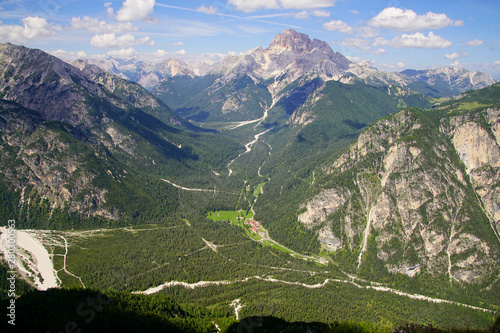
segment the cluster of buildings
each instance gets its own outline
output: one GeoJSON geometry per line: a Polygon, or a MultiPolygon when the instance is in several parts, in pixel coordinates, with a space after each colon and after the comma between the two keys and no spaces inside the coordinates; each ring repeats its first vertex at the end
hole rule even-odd
{"type": "Polygon", "coordinates": [[[250,225],[251,225],[252,228],[250,229],[256,233],[259,233],[258,229],[260,228],[261,224],[261,223],[262,222],[258,221],[249,220],[245,222],[250,225]]]}

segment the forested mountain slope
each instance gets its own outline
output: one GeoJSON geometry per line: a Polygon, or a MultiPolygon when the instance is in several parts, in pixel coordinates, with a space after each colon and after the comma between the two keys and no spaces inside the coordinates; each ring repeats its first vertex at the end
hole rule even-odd
{"type": "Polygon", "coordinates": [[[497,283],[500,245],[500,231],[498,209],[500,198],[497,190],[500,153],[499,125],[500,121],[500,85],[496,84],[431,110],[406,109],[381,120],[363,132],[355,143],[334,162],[323,164],[320,172],[324,175],[313,184],[318,193],[302,204],[297,221],[316,231],[324,249],[330,251],[352,271],[371,278],[400,273],[412,277],[418,274],[442,275],[453,282],[488,286],[497,283]]]}
{"type": "Polygon", "coordinates": [[[58,216],[65,216],[67,212],[74,212],[87,217],[99,217],[115,220],[121,218],[129,219],[162,205],[171,213],[175,210],[175,199],[170,196],[152,192],[152,183],[161,184],[160,177],[176,180],[188,179],[193,183],[210,181],[211,170],[223,169],[226,160],[242,148],[236,141],[219,136],[213,131],[202,130],[182,120],[162,102],[137,84],[126,81],[85,63],[77,63],[79,69],[41,51],[3,43],[0,49],[1,74],[0,78],[1,116],[0,130],[2,155],[1,163],[5,213],[11,209],[29,221],[29,206],[33,206],[32,215],[43,206],[38,225],[47,224],[55,212],[62,212],[58,216]]]}

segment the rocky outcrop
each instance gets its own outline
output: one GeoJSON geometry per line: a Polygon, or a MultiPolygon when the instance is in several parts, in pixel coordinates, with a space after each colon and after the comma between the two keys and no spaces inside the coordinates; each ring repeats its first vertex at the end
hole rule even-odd
{"type": "Polygon", "coordinates": [[[298,220],[307,227],[322,226],[318,231],[318,238],[325,250],[334,251],[343,248],[358,254],[358,268],[362,265],[371,265],[363,260],[368,251],[373,251],[389,272],[415,276],[423,269],[430,274],[446,274],[450,280],[469,283],[482,283],[498,273],[500,246],[499,212],[500,198],[498,190],[500,150],[498,135],[500,110],[488,109],[454,115],[446,114],[434,115],[430,112],[410,110],[402,111],[392,117],[381,120],[361,134],[358,140],[332,164],[324,166],[323,171],[329,175],[329,182],[338,185],[322,190],[315,196],[303,204],[298,220]],[[375,237],[375,244],[370,247],[368,243],[371,237],[375,237]]]}

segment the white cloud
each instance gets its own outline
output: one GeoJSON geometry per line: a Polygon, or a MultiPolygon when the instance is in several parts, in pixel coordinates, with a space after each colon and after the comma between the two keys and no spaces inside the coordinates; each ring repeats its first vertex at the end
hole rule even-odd
{"type": "Polygon", "coordinates": [[[366,38],[373,38],[379,36],[376,29],[374,27],[366,26],[362,26],[364,27],[359,27],[358,30],[360,36],[366,38]]]}
{"type": "Polygon", "coordinates": [[[413,31],[421,29],[437,29],[447,27],[455,24],[458,25],[463,25],[463,21],[457,21],[455,22],[449,18],[446,14],[440,14],[429,12],[423,15],[419,15],[412,10],[397,8],[393,7],[389,7],[384,9],[376,16],[369,21],[369,24],[374,27],[392,29],[403,31],[413,31]]]}
{"type": "Polygon", "coordinates": [[[77,52],[62,50],[64,49],[57,49],[57,50],[49,52],[52,55],[61,59],[71,59],[86,58],[87,54],[83,51],[75,51],[77,52]]]}
{"type": "Polygon", "coordinates": [[[468,46],[476,46],[483,45],[484,43],[484,41],[478,39],[474,39],[474,40],[469,41],[465,44],[468,46]]]}
{"type": "Polygon", "coordinates": [[[498,65],[500,65],[500,60],[496,60],[498,61],[494,61],[493,64],[498,65]]]}
{"type": "Polygon", "coordinates": [[[448,54],[443,55],[448,59],[453,59],[451,60],[459,58],[461,56],[456,52],[452,52],[454,53],[448,54]]]}
{"type": "Polygon", "coordinates": [[[96,33],[122,33],[128,31],[137,31],[138,29],[130,22],[108,23],[104,21],[100,21],[96,18],[91,18],[87,16],[82,17],[84,18],[76,17],[72,18],[71,25],[74,30],[87,30],[96,33]]]}
{"type": "Polygon", "coordinates": [[[459,58],[468,57],[468,53],[466,52],[456,53],[458,52],[454,52],[450,54],[447,54],[443,55],[448,59],[453,60],[459,58]]]}
{"type": "Polygon", "coordinates": [[[456,67],[460,65],[460,62],[457,60],[455,60],[451,65],[450,63],[451,66],[456,67]]]}
{"type": "Polygon", "coordinates": [[[385,54],[387,51],[385,49],[381,48],[378,49],[369,51],[370,52],[366,52],[364,53],[376,54],[380,54],[378,55],[385,54]]]}
{"type": "Polygon", "coordinates": [[[217,9],[213,6],[205,7],[207,6],[203,5],[196,9],[198,10],[195,11],[207,14],[215,14],[217,13],[217,9]]]}
{"type": "Polygon", "coordinates": [[[44,38],[55,35],[62,29],[59,25],[54,25],[47,22],[45,18],[30,16],[22,19],[23,26],[17,25],[0,25],[0,41],[7,41],[18,42],[21,40],[31,39],[44,38]]]}
{"type": "Polygon", "coordinates": [[[91,38],[90,43],[93,46],[101,48],[124,48],[136,45],[144,44],[148,44],[154,47],[154,41],[151,41],[149,37],[145,37],[137,39],[132,35],[128,34],[117,36],[113,33],[107,34],[96,35],[91,38]]]}
{"type": "Polygon", "coordinates": [[[351,13],[355,14],[359,14],[359,11],[355,10],[350,10],[351,13]]]}
{"type": "Polygon", "coordinates": [[[175,53],[182,55],[186,54],[188,52],[184,49],[178,51],[175,53]]]}
{"type": "Polygon", "coordinates": [[[172,46],[183,46],[184,44],[184,42],[180,41],[181,42],[176,42],[172,43],[172,46]]]}
{"type": "Polygon", "coordinates": [[[335,0],[278,0],[281,2],[281,6],[286,9],[312,9],[330,7],[335,5],[335,0]]]}
{"type": "Polygon", "coordinates": [[[112,3],[113,2],[106,2],[105,1],[104,6],[106,9],[106,10],[108,17],[115,19],[114,18],[114,9],[111,7],[112,3]]]}
{"type": "Polygon", "coordinates": [[[346,56],[346,58],[352,62],[357,63],[358,63],[363,60],[359,57],[355,56],[346,56]]]}
{"type": "Polygon", "coordinates": [[[134,48],[131,47],[126,49],[125,48],[118,50],[112,50],[107,52],[107,55],[118,58],[129,58],[137,55],[137,53],[134,48]]]}
{"type": "Polygon", "coordinates": [[[148,21],[152,20],[152,16],[153,8],[155,4],[155,0],[127,0],[122,3],[122,8],[119,9],[116,14],[116,19],[119,21],[148,21]]]}
{"type": "Polygon", "coordinates": [[[334,20],[323,24],[324,29],[331,31],[338,31],[345,34],[352,34],[355,30],[344,22],[339,20],[334,20]]]}
{"type": "Polygon", "coordinates": [[[403,68],[407,66],[402,62],[398,62],[397,65],[398,66],[396,67],[403,68]]]}
{"type": "Polygon", "coordinates": [[[278,4],[278,0],[228,0],[228,4],[233,5],[235,9],[245,12],[251,12],[255,11],[259,9],[278,9],[282,7],[278,4]]]}
{"type": "Polygon", "coordinates": [[[330,7],[335,5],[335,0],[228,0],[227,3],[233,5],[236,10],[247,12],[252,12],[261,9],[314,9],[321,8],[330,7]]]}
{"type": "Polygon", "coordinates": [[[330,12],[323,10],[315,10],[310,12],[306,11],[296,12],[298,13],[294,14],[294,17],[298,19],[307,19],[311,17],[309,16],[313,16],[323,18],[328,17],[331,15],[330,12]]]}
{"type": "Polygon", "coordinates": [[[372,45],[375,46],[388,46],[396,48],[448,48],[452,46],[452,42],[443,38],[443,37],[436,35],[432,32],[429,32],[428,37],[423,34],[418,32],[412,35],[404,34],[400,37],[396,37],[389,41],[381,37],[375,39],[372,45]]]}
{"type": "Polygon", "coordinates": [[[323,10],[315,10],[311,12],[311,16],[312,15],[316,17],[329,17],[331,15],[330,12],[323,10]]]}
{"type": "Polygon", "coordinates": [[[344,45],[351,46],[360,49],[364,50],[368,50],[371,48],[370,47],[364,39],[360,38],[347,38],[341,43],[344,45]]]}
{"type": "Polygon", "coordinates": [[[308,19],[309,17],[308,13],[306,12],[308,11],[303,11],[301,12],[300,12],[296,14],[295,13],[295,18],[300,19],[308,19]]]}

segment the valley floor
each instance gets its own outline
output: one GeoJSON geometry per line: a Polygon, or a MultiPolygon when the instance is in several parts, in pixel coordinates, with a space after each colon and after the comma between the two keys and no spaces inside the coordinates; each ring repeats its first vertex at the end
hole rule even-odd
{"type": "MultiPolygon", "coordinates": [[[[129,271],[126,275],[129,282],[138,278],[145,281],[145,285],[151,286],[141,290],[131,286],[125,288],[136,294],[150,295],[160,293],[184,295],[181,289],[188,291],[203,288],[212,296],[214,292],[223,296],[216,303],[224,299],[223,304],[229,307],[234,306],[230,302],[236,294],[241,301],[238,307],[239,317],[257,314],[255,305],[247,293],[256,288],[262,292],[268,289],[267,285],[274,285],[301,293],[309,293],[305,290],[324,290],[329,294],[332,290],[343,290],[347,285],[349,290],[365,291],[366,295],[361,297],[373,297],[377,294],[386,294],[395,299],[405,299],[417,301],[422,308],[427,303],[442,307],[442,312],[452,305],[454,311],[469,309],[468,316],[482,313],[493,319],[496,310],[439,298],[401,291],[376,282],[367,281],[334,269],[331,264],[327,267],[304,265],[300,266],[301,259],[294,258],[292,265],[278,266],[269,266],[264,263],[252,263],[252,253],[247,253],[244,258],[239,258],[230,250],[244,245],[248,246],[248,242],[229,244],[218,244],[217,240],[194,230],[199,240],[199,249],[186,249],[178,251],[171,261],[151,265],[149,270],[141,266],[136,273],[129,271]],[[173,265],[186,269],[191,265],[182,258],[191,258],[196,262],[215,258],[208,253],[213,253],[222,271],[229,262],[236,262],[240,265],[253,268],[260,274],[248,275],[243,271],[233,278],[221,279],[196,279],[196,272],[191,272],[189,279],[169,280],[158,283],[148,278],[157,271],[173,265]],[[239,291],[235,294],[229,291],[234,286],[239,291]],[[246,257],[248,262],[240,261],[246,257]]],[[[101,229],[81,231],[72,231],[18,230],[19,251],[23,253],[18,263],[21,271],[31,271],[23,276],[40,290],[65,286],[95,287],[112,286],[101,278],[95,279],[95,274],[100,275],[107,272],[97,272],[98,265],[105,270],[111,269],[110,265],[102,260],[116,261],[115,251],[108,249],[106,253],[98,253],[104,249],[89,245],[117,243],[120,239],[126,241],[115,250],[125,251],[128,242],[145,237],[143,240],[155,238],[161,234],[173,236],[172,232],[183,229],[193,231],[194,228],[189,222],[166,228],[157,226],[138,226],[133,228],[101,229]],[[96,267],[90,258],[100,256],[96,267]],[[91,268],[82,270],[83,266],[91,268]]],[[[281,264],[285,258],[293,259],[289,254],[275,250],[273,255],[279,255],[281,264]]],[[[4,239],[6,232],[2,229],[1,243],[4,254],[6,249],[4,239]]],[[[224,228],[224,223],[213,223],[224,228]]],[[[484,321],[485,327],[492,323],[484,321]]],[[[138,256],[130,251],[129,255],[138,256]]],[[[150,254],[157,260],[156,254],[150,254]]]]}

